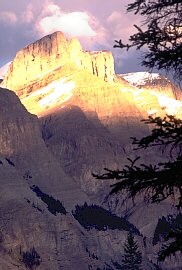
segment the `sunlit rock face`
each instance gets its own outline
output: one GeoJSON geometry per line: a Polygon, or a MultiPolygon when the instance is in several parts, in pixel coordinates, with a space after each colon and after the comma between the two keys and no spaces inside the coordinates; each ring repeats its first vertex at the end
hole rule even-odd
{"type": "MultiPolygon", "coordinates": [[[[72,269],[83,270],[91,268],[95,270],[102,269],[111,262],[112,257],[116,260],[120,259],[122,250],[121,243],[124,243],[128,231],[135,226],[127,222],[128,227],[117,229],[106,229],[99,230],[94,228],[89,230],[85,229],[73,216],[71,210],[75,209],[76,204],[82,205],[86,201],[89,203],[88,197],[84,195],[72,179],[65,175],[59,164],[49,151],[42,140],[37,117],[30,114],[22,105],[15,94],[11,91],[0,88],[0,178],[1,189],[0,190],[0,202],[1,206],[0,213],[0,267],[4,270],[9,269],[14,270],[18,269],[25,270],[27,267],[23,258],[23,254],[31,251],[33,247],[41,258],[39,270],[61,269],[70,270],[72,269]],[[43,200],[32,190],[32,185],[38,186],[44,193],[52,197],[55,201],[47,207],[48,200],[43,200]],[[51,207],[55,207],[58,199],[66,208],[66,213],[59,212],[55,214],[50,211],[51,207]]],[[[142,248],[142,237],[138,233],[138,229],[135,229],[135,234],[142,248]]],[[[89,130],[91,140],[94,134],[92,125],[90,124],[89,130]]],[[[69,123],[69,113],[64,119],[69,123]]],[[[88,128],[87,120],[85,118],[85,124],[88,128]]],[[[78,110],[77,114],[83,114],[78,110]]],[[[77,131],[79,125],[77,120],[77,131]]],[[[84,117],[82,115],[81,124],[84,117]]],[[[43,134],[45,137],[48,133],[43,134]]]]}
{"type": "Polygon", "coordinates": [[[10,62],[6,64],[0,68],[0,85],[2,80],[3,81],[6,74],[11,63],[12,62],[10,62]]]}
{"type": "MultiPolygon", "coordinates": [[[[149,132],[148,127],[141,123],[141,119],[145,119],[150,115],[163,117],[166,113],[180,115],[182,104],[180,100],[176,100],[176,93],[168,87],[169,82],[159,80],[159,74],[150,74],[138,73],[114,76],[114,67],[112,54],[107,52],[83,52],[78,39],[67,40],[62,32],[56,32],[37,41],[18,52],[5,77],[3,84],[13,88],[29,112],[37,115],[40,119],[44,141],[49,149],[60,162],[68,175],[73,178],[81,187],[87,193],[97,194],[101,186],[91,175],[94,170],[101,171],[103,167],[117,168],[127,154],[131,154],[132,150],[130,137],[142,137],[149,132]],[[165,85],[168,89],[161,92],[165,85]],[[85,126],[89,129],[89,132],[85,132],[85,126]],[[106,155],[109,148],[111,155],[106,155]]],[[[145,160],[151,161],[152,155],[145,153],[145,160]]]]}
{"type": "MultiPolygon", "coordinates": [[[[23,260],[23,254],[35,248],[41,258],[40,270],[48,270],[53,269],[58,270],[62,268],[66,270],[76,269],[80,270],[91,269],[96,270],[112,264],[112,260],[121,262],[124,241],[126,240],[127,231],[131,229],[131,223],[124,229],[106,229],[100,230],[93,228],[89,230],[84,228],[73,216],[71,212],[75,205],[90,201],[72,179],[65,174],[60,166],[59,157],[67,162],[66,167],[73,161],[73,152],[76,159],[72,169],[84,168],[89,162],[96,165],[98,153],[101,160],[109,154],[111,160],[120,146],[113,142],[114,138],[100,123],[90,121],[79,108],[69,108],[59,115],[58,111],[43,120],[44,125],[42,139],[37,118],[29,114],[12,91],[0,89],[1,120],[0,135],[1,140],[0,149],[0,181],[1,185],[0,194],[1,209],[0,214],[0,266],[4,269],[16,270],[17,268],[23,270],[27,269],[23,260]],[[31,190],[32,185],[38,186],[46,193],[63,202],[68,214],[52,214],[44,201],[31,190]],[[61,148],[61,156],[57,155],[61,148]],[[59,149],[54,152],[54,147],[59,149]],[[45,146],[44,140],[49,148],[45,146]],[[55,153],[54,157],[51,151],[55,153]]],[[[144,257],[144,265],[146,270],[152,269],[148,266],[149,261],[146,257],[146,249],[143,236],[139,235],[135,231],[135,237],[138,242],[144,257]]],[[[152,232],[149,220],[146,216],[144,222],[140,221],[140,229],[144,235],[151,236],[152,232]]],[[[148,238],[145,242],[150,253],[149,259],[154,258],[152,252],[153,248],[148,238]]],[[[152,228],[156,224],[159,211],[153,211],[152,228]]],[[[139,216],[135,210],[134,224],[138,223],[139,216]]],[[[85,187],[92,184],[86,181],[85,187]]],[[[90,115],[90,119],[98,116],[90,115]]],[[[87,177],[92,173],[88,171],[87,177]]]]}
{"type": "Polygon", "coordinates": [[[152,105],[152,100],[157,100],[160,107],[163,111],[164,114],[175,115],[180,118],[182,117],[182,92],[179,86],[174,83],[164,76],[157,73],[139,72],[135,73],[131,73],[118,75],[117,74],[118,78],[122,78],[127,81],[130,85],[134,87],[133,93],[135,97],[135,99],[139,104],[142,96],[146,96],[143,100],[143,104],[147,111],[149,115],[157,116],[161,114],[157,108],[157,107],[152,105]],[[151,104],[150,109],[145,106],[151,104]],[[148,97],[152,95],[153,99],[148,97]]]}
{"type": "MultiPolygon", "coordinates": [[[[22,263],[20,251],[27,251],[34,246],[43,259],[39,270],[61,269],[70,270],[103,269],[114,260],[121,260],[123,244],[126,238],[126,231],[110,230],[99,231],[96,229],[86,230],[74,219],[71,211],[76,204],[83,205],[84,201],[101,204],[120,216],[124,216],[139,229],[143,236],[137,236],[146,263],[147,258],[156,260],[154,254],[158,247],[153,247],[151,243],[158,220],[161,215],[174,214],[170,207],[170,203],[166,202],[159,207],[155,205],[149,210],[143,201],[137,200],[135,207],[127,202],[124,203],[120,195],[104,200],[110,191],[109,182],[95,180],[91,173],[102,173],[104,167],[111,168],[122,168],[127,161],[126,157],[134,158],[141,154],[144,162],[159,162],[164,161],[159,152],[147,151],[140,153],[133,151],[130,141],[130,136],[142,137],[148,133],[148,129],[140,120],[150,115],[165,115],[169,107],[161,107],[159,96],[164,100],[179,102],[171,91],[167,96],[156,89],[140,87],[139,85],[131,85],[122,78],[113,78],[114,70],[112,54],[105,52],[83,52],[79,42],[75,39],[68,41],[61,32],[48,36],[18,52],[9,69],[3,83],[12,88],[21,99],[21,103],[13,92],[4,89],[0,89],[0,136],[0,180],[3,187],[0,192],[1,203],[0,220],[0,225],[9,224],[7,228],[0,237],[3,254],[0,258],[0,265],[5,269],[17,270],[16,264],[21,270],[26,268],[22,263]],[[35,184],[44,192],[63,202],[68,212],[66,216],[50,214],[45,205],[29,187],[35,184]],[[144,247],[144,240],[143,235],[146,239],[146,247],[144,247]],[[39,119],[35,116],[31,115],[28,111],[37,115],[39,119]]],[[[152,268],[145,264],[144,269],[148,270],[152,268]]],[[[163,269],[172,269],[170,264],[163,269]]]]}
{"type": "MultiPolygon", "coordinates": [[[[141,123],[141,119],[147,118],[150,115],[157,115],[164,116],[168,111],[169,105],[175,113],[181,105],[181,101],[177,101],[172,91],[167,96],[156,89],[146,89],[140,87],[142,78],[137,74],[131,74],[130,79],[135,77],[135,81],[132,85],[127,82],[126,76],[123,77],[114,75],[114,67],[112,53],[104,52],[83,52],[80,43],[75,39],[68,41],[61,32],[56,32],[28,46],[24,49],[17,53],[4,80],[4,84],[13,83],[15,91],[28,111],[37,115],[40,119],[46,145],[53,154],[62,164],[67,174],[77,182],[86,193],[97,194],[102,187],[92,176],[93,171],[101,171],[103,167],[117,168],[123,159],[123,165],[127,154],[131,154],[132,150],[130,136],[140,138],[149,132],[148,127],[141,123]],[[20,76],[20,80],[16,79],[20,71],[26,76],[20,76]],[[176,106],[171,106],[169,101],[175,102],[176,106]],[[85,126],[89,129],[89,132],[85,132],[85,126]],[[110,155],[106,155],[109,148],[110,150],[110,155]],[[164,105],[159,102],[165,101],[164,105]]],[[[151,161],[151,154],[145,153],[145,160],[151,161]]],[[[159,75],[154,75],[154,80],[159,75]]]]}
{"type": "Polygon", "coordinates": [[[94,52],[84,52],[83,56],[82,54],[81,66],[85,69],[87,70],[94,75],[103,79],[106,81],[111,82],[113,81],[114,69],[114,62],[113,57],[111,52],[105,51],[96,51],[94,52]]]}
{"type": "Polygon", "coordinates": [[[100,52],[94,53],[90,52],[84,52],[78,40],[74,39],[68,40],[62,32],[55,32],[54,34],[44,37],[38,41],[29,45],[23,49],[19,51],[10,66],[7,74],[4,81],[4,86],[8,88],[16,91],[20,89],[30,82],[35,80],[42,76],[46,73],[61,67],[65,67],[69,70],[73,69],[73,67],[87,69],[91,73],[96,75],[105,80],[109,81],[113,81],[114,69],[114,63],[112,55],[110,52],[100,52]]]}
{"type": "MultiPolygon", "coordinates": [[[[106,51],[92,52],[84,52],[78,40],[74,39],[68,40],[62,32],[55,32],[31,44],[19,51],[10,66],[8,71],[4,76],[3,86],[9,88],[16,92],[27,109],[31,112],[41,116],[60,106],[74,96],[78,96],[78,91],[82,86],[82,79],[86,86],[81,98],[86,95],[89,101],[89,89],[93,88],[93,81],[100,85],[102,96],[99,101],[94,101],[94,104],[99,103],[106,104],[104,114],[113,115],[112,111],[115,105],[111,105],[112,109],[107,109],[107,105],[111,99],[112,88],[117,86],[120,89],[123,96],[127,95],[127,99],[139,110],[142,117],[146,115],[158,115],[163,116],[167,113],[181,117],[181,92],[178,88],[167,79],[156,73],[150,74],[146,72],[132,73],[121,75],[114,75],[114,62],[112,54],[106,51]],[[106,101],[103,100],[109,93],[104,93],[105,89],[110,87],[111,91],[106,101]],[[108,84],[103,85],[105,80],[108,84]],[[99,82],[96,78],[102,79],[99,82]]],[[[129,111],[134,115],[135,113],[129,109],[129,105],[123,112],[127,115],[129,111]]],[[[74,105],[79,105],[78,102],[74,99],[74,105]]],[[[118,94],[118,101],[121,95],[118,94]]],[[[99,114],[101,115],[100,109],[99,114]]]]}

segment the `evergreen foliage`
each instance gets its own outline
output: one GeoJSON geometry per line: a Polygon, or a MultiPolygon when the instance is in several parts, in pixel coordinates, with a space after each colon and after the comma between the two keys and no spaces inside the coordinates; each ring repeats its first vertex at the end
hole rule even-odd
{"type": "Polygon", "coordinates": [[[134,236],[130,233],[129,232],[127,239],[127,240],[124,245],[124,253],[122,261],[122,265],[123,269],[128,270],[141,270],[142,256],[141,252],[139,250],[137,242],[134,240],[134,236]]]}
{"type": "Polygon", "coordinates": [[[83,206],[78,206],[77,204],[75,211],[71,213],[73,213],[73,215],[84,228],[89,229],[90,229],[94,228],[101,231],[109,229],[114,230],[116,229],[121,230],[131,231],[133,233],[139,235],[139,232],[137,228],[132,224],[124,218],[116,216],[109,211],[99,206],[93,204],[89,206],[86,202],[83,206]]]}
{"type": "Polygon", "coordinates": [[[182,214],[179,214],[175,217],[174,217],[170,215],[169,216],[160,218],[157,225],[154,233],[153,244],[154,245],[161,241],[161,238],[163,241],[168,240],[169,234],[173,231],[179,230],[181,228],[182,230],[182,214]]]}
{"type": "Polygon", "coordinates": [[[182,0],[162,0],[164,1],[158,0],[136,0],[129,4],[128,3],[127,11],[135,14],[142,15],[142,26],[134,25],[136,29],[136,33],[135,33],[129,37],[129,44],[123,44],[122,40],[116,41],[114,47],[125,48],[128,50],[133,47],[139,50],[139,49],[144,48],[145,50],[142,65],[150,69],[155,67],[159,70],[164,70],[172,73],[180,82],[182,75],[182,63],[181,59],[182,51],[182,45],[181,41],[182,37],[182,0]]]}
{"type": "Polygon", "coordinates": [[[114,264],[115,269],[120,270],[124,270],[122,266],[117,262],[112,261],[113,266],[114,264]]]}
{"type": "Polygon", "coordinates": [[[66,210],[63,205],[60,201],[55,199],[51,196],[50,196],[47,194],[41,191],[39,187],[34,185],[31,188],[36,194],[47,206],[49,212],[54,215],[58,215],[56,214],[59,213],[65,215],[67,214],[66,210]]]}
{"type": "Polygon", "coordinates": [[[97,266],[97,270],[114,270],[112,267],[108,266],[107,266],[103,268],[102,269],[98,267],[97,266]]]}
{"type": "Polygon", "coordinates": [[[182,252],[182,229],[181,227],[174,230],[171,230],[168,235],[167,238],[170,242],[169,244],[163,245],[162,249],[159,253],[159,260],[164,261],[166,257],[170,257],[168,256],[175,255],[178,251],[182,252]]]}
{"type": "Polygon", "coordinates": [[[104,169],[108,172],[100,175],[92,174],[98,179],[111,179],[122,180],[111,185],[112,189],[110,193],[111,194],[124,190],[128,193],[128,198],[133,198],[141,192],[144,196],[146,201],[154,203],[158,203],[169,197],[173,200],[174,204],[180,209],[182,205],[182,185],[181,181],[182,177],[182,157],[181,153],[182,145],[182,120],[177,119],[173,116],[167,116],[163,118],[158,117],[154,118],[151,116],[146,120],[142,120],[147,124],[151,124],[155,126],[152,131],[151,135],[145,137],[139,140],[133,137],[133,144],[138,146],[136,149],[145,149],[156,146],[161,146],[168,149],[171,156],[174,154],[173,159],[165,163],[161,163],[154,165],[141,164],[137,167],[136,163],[140,157],[138,157],[134,160],[128,159],[130,161],[130,165],[126,165],[123,170],[110,170],[106,168],[104,169]]]}
{"type": "Polygon", "coordinates": [[[171,227],[169,223],[164,216],[163,217],[159,219],[154,233],[153,241],[153,245],[155,245],[162,240],[167,240],[167,237],[170,231],[171,231],[171,227]]]}
{"type": "MultiPolygon", "coordinates": [[[[159,203],[168,198],[171,198],[171,202],[181,211],[182,205],[182,120],[178,119],[173,116],[166,116],[165,118],[155,117],[150,117],[146,120],[142,120],[147,124],[153,124],[152,134],[139,140],[133,137],[133,143],[139,148],[147,149],[150,147],[163,147],[162,151],[169,150],[170,156],[167,162],[152,165],[140,164],[140,166],[135,166],[139,156],[134,161],[129,158],[130,164],[126,166],[121,170],[112,170],[105,168],[106,173],[100,175],[92,174],[98,179],[110,179],[121,180],[112,185],[111,194],[121,191],[126,191],[129,198],[133,198],[141,193],[148,202],[155,203],[159,203]]],[[[136,0],[128,5],[127,11],[136,14],[141,15],[143,19],[143,26],[135,26],[137,32],[129,37],[129,44],[124,44],[122,40],[116,41],[115,47],[128,50],[133,47],[139,50],[142,48],[147,48],[143,57],[142,65],[150,69],[155,67],[159,70],[163,70],[172,74],[174,79],[177,79],[180,85],[182,80],[182,63],[181,59],[182,51],[182,0],[155,0],[136,0]]],[[[182,252],[182,227],[170,230],[167,237],[168,241],[168,245],[164,246],[159,255],[159,260],[165,260],[165,258],[177,252],[182,252]]]]}
{"type": "Polygon", "coordinates": [[[33,270],[34,269],[41,264],[41,258],[39,254],[37,252],[34,247],[29,251],[23,252],[22,256],[22,258],[23,256],[22,261],[27,269],[33,270]]]}
{"type": "MultiPolygon", "coordinates": [[[[141,193],[146,201],[153,203],[159,203],[167,198],[171,198],[171,201],[180,211],[182,207],[182,156],[181,152],[182,148],[182,120],[178,119],[173,116],[167,116],[163,118],[157,117],[150,117],[146,120],[142,120],[147,124],[153,124],[153,129],[151,135],[145,137],[139,140],[133,137],[133,144],[138,146],[136,149],[146,149],[152,147],[163,147],[162,151],[166,150],[170,154],[170,158],[168,162],[151,165],[141,164],[137,167],[136,162],[139,158],[139,157],[134,160],[128,159],[131,164],[126,166],[121,170],[112,170],[105,168],[106,173],[100,175],[92,174],[98,179],[114,179],[119,180],[115,184],[111,185],[112,189],[110,194],[117,193],[123,190],[128,194],[128,198],[133,198],[141,193]]],[[[164,246],[159,255],[159,260],[165,260],[166,256],[173,254],[178,251],[182,252],[182,227],[172,228],[166,238],[169,242],[168,246],[164,246]]]]}
{"type": "MultiPolygon", "coordinates": [[[[93,174],[97,179],[114,179],[118,180],[115,184],[111,185],[112,189],[110,194],[117,193],[124,190],[128,194],[128,198],[135,198],[137,195],[142,193],[144,200],[153,203],[159,203],[168,198],[171,198],[171,203],[177,207],[181,212],[182,204],[182,156],[181,152],[182,148],[182,120],[178,119],[173,116],[167,116],[163,118],[157,117],[151,117],[143,121],[147,124],[153,124],[153,129],[151,135],[145,137],[139,140],[133,137],[133,144],[138,146],[136,149],[147,149],[151,147],[163,147],[163,152],[167,151],[170,158],[168,162],[151,165],[141,164],[137,167],[136,162],[139,158],[139,157],[134,160],[128,158],[131,164],[126,166],[121,170],[111,170],[106,168],[107,173],[99,175],[93,174]]],[[[178,251],[182,252],[182,226],[172,228],[166,239],[169,243],[168,246],[164,246],[159,256],[159,260],[165,260],[166,256],[173,254],[178,251]]]]}

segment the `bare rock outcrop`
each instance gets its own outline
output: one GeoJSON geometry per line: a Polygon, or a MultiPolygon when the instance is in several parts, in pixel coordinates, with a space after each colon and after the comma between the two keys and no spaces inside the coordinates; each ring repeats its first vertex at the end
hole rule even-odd
{"type": "Polygon", "coordinates": [[[41,137],[37,117],[27,112],[13,92],[6,89],[0,88],[0,95],[1,110],[0,133],[1,142],[0,149],[0,201],[1,205],[0,212],[0,269],[23,270],[27,269],[25,261],[25,256],[30,259],[29,255],[34,249],[40,257],[40,265],[37,269],[44,270],[54,269],[57,270],[61,268],[68,270],[74,269],[83,270],[91,268],[95,270],[104,268],[106,264],[111,263],[111,258],[118,259],[121,257],[121,247],[117,243],[119,238],[122,243],[126,240],[127,229],[134,228],[137,236],[142,246],[142,237],[137,234],[138,230],[128,223],[128,227],[113,230],[105,229],[99,230],[94,228],[89,231],[75,219],[71,211],[77,203],[83,205],[83,202],[89,199],[78,189],[76,189],[77,185],[64,173],[59,164],[46,147],[44,142],[41,137]],[[61,204],[58,202],[63,202],[66,209],[62,212],[57,208],[61,204]],[[82,197],[82,202],[74,199],[77,197],[82,197]],[[112,242],[116,242],[116,247],[112,247],[112,242]],[[68,200],[72,204],[71,208],[68,202],[68,200]]]}
{"type": "Polygon", "coordinates": [[[39,186],[44,190],[54,195],[64,201],[68,208],[72,208],[81,199],[82,203],[87,199],[86,195],[79,191],[79,187],[75,185],[74,181],[65,174],[60,164],[48,150],[43,140],[38,120],[36,116],[29,113],[21,103],[15,93],[6,89],[0,88],[0,121],[0,155],[8,159],[12,166],[16,167],[25,179],[29,179],[31,185],[35,184],[39,186]],[[74,197],[71,193],[75,189],[74,197]]]}
{"type": "Polygon", "coordinates": [[[1,88],[0,89],[0,130],[1,130],[0,135],[0,154],[8,157],[19,154],[26,151],[31,148],[33,153],[34,148],[36,149],[39,144],[40,132],[39,126],[37,122],[37,116],[29,114],[25,108],[15,94],[11,91],[1,88]]]}
{"type": "MultiPolygon", "coordinates": [[[[113,77],[114,67],[112,54],[107,52],[84,52],[77,39],[67,40],[60,31],[47,36],[19,51],[10,66],[3,83],[15,92],[0,88],[0,180],[2,187],[0,194],[1,201],[0,218],[0,251],[7,260],[0,260],[3,270],[9,267],[13,270],[17,267],[22,270],[26,268],[22,263],[22,252],[29,251],[34,246],[42,258],[40,270],[58,269],[62,268],[68,270],[102,269],[114,259],[120,261],[123,243],[126,237],[126,231],[132,227],[120,230],[105,228],[100,230],[93,228],[88,223],[89,230],[84,228],[74,217],[72,210],[78,204],[83,206],[84,202],[103,205],[119,216],[127,216],[128,221],[137,227],[146,239],[145,248],[141,234],[136,236],[143,252],[145,264],[148,258],[154,258],[154,254],[158,247],[150,245],[159,218],[163,215],[174,214],[174,210],[171,210],[170,203],[166,202],[159,207],[155,205],[149,209],[138,197],[135,207],[129,203],[125,203],[120,195],[104,200],[110,190],[109,182],[95,180],[91,173],[102,173],[104,168],[122,168],[126,162],[127,155],[133,158],[140,154],[133,152],[129,137],[143,137],[148,131],[147,127],[139,121],[151,114],[165,115],[166,109],[160,104],[158,95],[162,95],[162,100],[175,100],[176,96],[169,89],[167,97],[163,97],[161,89],[155,83],[153,92],[149,86],[144,88],[138,85],[131,86],[121,78],[113,77]],[[65,207],[67,212],[62,214],[50,208],[60,206],[60,201],[65,207]],[[14,92],[18,95],[25,107],[20,102],[14,92]],[[29,112],[36,114],[39,118],[29,112]]],[[[162,156],[151,151],[142,153],[144,163],[153,161],[158,162],[164,161],[162,156]]],[[[149,266],[143,268],[148,270],[149,266]]]]}
{"type": "Polygon", "coordinates": [[[70,40],[66,39],[66,38],[62,32],[56,32],[52,34],[47,36],[29,45],[23,49],[18,52],[15,58],[11,64],[7,73],[4,80],[4,86],[15,91],[21,89],[24,85],[28,84],[32,81],[36,80],[44,74],[61,67],[66,66],[69,71],[74,67],[77,68],[82,68],[86,69],[91,73],[107,81],[113,81],[114,71],[114,62],[112,54],[109,52],[84,52],[78,40],[74,38],[70,40]]]}
{"type": "Polygon", "coordinates": [[[81,67],[82,67],[87,70],[94,75],[95,75],[106,81],[111,82],[113,81],[114,69],[114,60],[111,52],[107,51],[97,51],[93,52],[92,51],[88,52],[84,52],[84,53],[82,56],[81,67]]]}
{"type": "Polygon", "coordinates": [[[170,98],[182,99],[182,95],[180,87],[163,75],[162,75],[158,73],[140,72],[134,72],[136,73],[121,74],[116,76],[119,78],[123,78],[131,85],[137,87],[141,89],[145,89],[149,91],[153,91],[154,93],[158,93],[170,98]]]}
{"type": "MultiPolygon", "coordinates": [[[[68,212],[78,203],[83,204],[87,199],[70,178],[66,176],[56,159],[50,153],[42,140],[37,117],[30,114],[22,105],[15,94],[9,90],[0,88],[1,117],[0,126],[0,182],[1,186],[0,195],[0,269],[19,269],[23,270],[27,269],[23,256],[26,252],[31,252],[33,247],[41,258],[40,270],[58,269],[62,266],[65,270],[76,269],[82,270],[86,269],[89,263],[96,268],[102,265],[102,261],[100,258],[95,261],[85,249],[93,249],[96,253],[97,240],[92,237],[89,240],[89,235],[68,212]],[[67,213],[61,212],[55,213],[55,208],[59,201],[64,203],[67,213]],[[33,186],[37,185],[39,193],[35,193],[33,186]],[[40,192],[44,195],[44,199],[41,199],[40,192]],[[80,199],[75,201],[76,197],[80,199]]],[[[97,254],[101,255],[101,251],[97,254]]]]}

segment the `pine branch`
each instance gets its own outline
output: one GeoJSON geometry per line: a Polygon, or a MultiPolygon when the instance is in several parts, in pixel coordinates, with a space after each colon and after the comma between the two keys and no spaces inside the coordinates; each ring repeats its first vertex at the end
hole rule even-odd
{"type": "Polygon", "coordinates": [[[181,44],[182,36],[181,26],[182,24],[182,4],[181,0],[162,1],[158,0],[157,1],[147,0],[137,0],[132,3],[128,4],[127,11],[136,14],[140,14],[143,18],[143,24],[141,27],[136,25],[134,26],[137,30],[135,34],[131,35],[129,38],[129,43],[125,44],[120,40],[115,43],[114,47],[128,50],[134,46],[137,50],[147,46],[149,50],[145,50],[144,57],[141,64],[149,69],[149,70],[155,67],[160,70],[164,70],[167,72],[171,72],[176,80],[180,85],[182,77],[182,63],[181,59],[182,51],[182,42],[181,44]]]}

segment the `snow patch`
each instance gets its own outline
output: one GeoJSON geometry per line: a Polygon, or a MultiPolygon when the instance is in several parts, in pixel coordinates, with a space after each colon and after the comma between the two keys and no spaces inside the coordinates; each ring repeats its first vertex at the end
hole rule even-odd
{"type": "Polygon", "coordinates": [[[75,87],[75,85],[73,81],[70,82],[66,82],[66,80],[64,77],[63,79],[55,81],[51,83],[43,89],[40,89],[45,93],[43,94],[47,93],[47,95],[39,100],[38,103],[39,105],[43,107],[52,106],[61,101],[62,102],[64,102],[70,99],[72,95],[72,91],[75,87]]]}
{"type": "Polygon", "coordinates": [[[4,79],[5,76],[11,63],[11,61],[9,62],[3,66],[1,67],[0,68],[0,79],[4,79]]]}
{"type": "Polygon", "coordinates": [[[158,97],[158,101],[160,105],[160,106],[166,109],[167,114],[172,115],[176,115],[176,113],[182,111],[182,102],[180,100],[176,100],[172,98],[168,97],[165,96],[160,94],[156,94],[157,99],[158,97]]]}
{"type": "MultiPolygon", "coordinates": [[[[138,100],[138,95],[140,98],[140,94],[145,93],[149,93],[157,98],[159,105],[159,106],[165,110],[167,114],[171,115],[175,115],[178,116],[178,115],[182,110],[182,102],[181,100],[177,100],[155,91],[150,91],[140,88],[135,87],[130,89],[121,88],[120,91],[124,93],[131,93],[137,104],[141,104],[142,99],[138,100]]],[[[157,114],[157,113],[156,109],[151,108],[151,109],[147,111],[148,115],[152,115],[157,114]]],[[[150,101],[145,100],[146,103],[150,101]]],[[[145,98],[145,95],[144,96],[145,98]]]]}
{"type": "Polygon", "coordinates": [[[41,107],[45,108],[48,107],[52,107],[57,104],[60,103],[62,103],[70,99],[72,95],[72,91],[75,87],[75,83],[72,81],[68,81],[68,79],[67,78],[64,78],[57,80],[50,83],[46,86],[41,88],[38,90],[34,92],[33,92],[23,99],[24,102],[26,102],[26,100],[32,100],[30,99],[36,100],[37,104],[41,107]]]}
{"type": "Polygon", "coordinates": [[[136,73],[131,73],[119,75],[123,78],[128,82],[129,82],[130,85],[134,86],[145,85],[146,83],[146,82],[150,81],[150,82],[154,80],[155,79],[159,79],[160,77],[161,76],[157,73],[141,72],[134,72],[136,73]]]}

